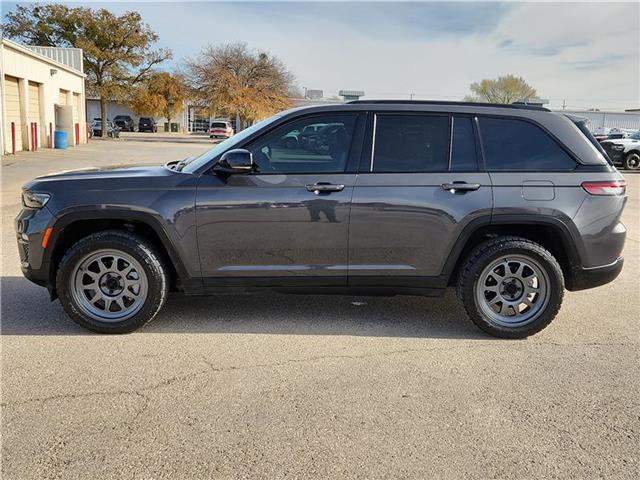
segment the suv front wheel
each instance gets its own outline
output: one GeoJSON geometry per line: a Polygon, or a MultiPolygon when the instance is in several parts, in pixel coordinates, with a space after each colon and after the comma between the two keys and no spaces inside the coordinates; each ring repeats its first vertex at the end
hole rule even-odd
{"type": "Polygon", "coordinates": [[[492,335],[505,338],[523,338],[539,332],[551,322],[558,312],[562,302],[564,290],[564,280],[562,270],[553,255],[537,243],[518,237],[498,237],[481,244],[470,254],[460,275],[457,292],[469,316],[478,327],[492,335]]]}
{"type": "Polygon", "coordinates": [[[103,231],[88,236],[79,241],[67,251],[60,263],[56,280],[56,288],[63,307],[69,316],[81,326],[100,333],[128,333],[144,325],[154,317],[163,305],[168,291],[168,283],[165,269],[159,257],[144,239],[130,233],[121,231],[103,231]]]}

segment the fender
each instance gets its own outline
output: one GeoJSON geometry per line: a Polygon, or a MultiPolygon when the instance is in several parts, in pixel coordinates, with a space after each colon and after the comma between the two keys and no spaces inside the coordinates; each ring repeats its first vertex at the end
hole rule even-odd
{"type": "Polygon", "coordinates": [[[65,228],[77,221],[98,220],[132,221],[144,224],[152,229],[159,239],[175,269],[181,284],[187,293],[200,293],[202,289],[202,280],[199,272],[190,273],[170,236],[167,232],[158,214],[150,210],[135,210],[130,207],[109,206],[105,208],[101,206],[88,206],[84,207],[75,207],[63,210],[55,219],[50,240],[50,247],[45,250],[42,266],[50,271],[50,279],[55,272],[52,271],[53,265],[51,258],[58,240],[65,228]]]}
{"type": "Polygon", "coordinates": [[[550,227],[560,235],[564,249],[567,254],[573,270],[581,266],[584,255],[584,248],[576,227],[572,222],[565,222],[561,218],[536,214],[502,214],[498,215],[484,215],[473,220],[466,225],[456,241],[444,265],[442,275],[449,281],[469,239],[483,227],[495,227],[513,225],[522,225],[533,226],[538,225],[550,227]]]}

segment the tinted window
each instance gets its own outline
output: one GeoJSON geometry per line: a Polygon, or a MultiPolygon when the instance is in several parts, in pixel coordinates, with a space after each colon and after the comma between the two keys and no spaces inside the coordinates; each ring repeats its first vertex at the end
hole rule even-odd
{"type": "Polygon", "coordinates": [[[488,170],[499,171],[554,171],[571,170],[576,167],[575,161],[560,147],[558,143],[537,126],[525,121],[512,119],[480,118],[479,120],[486,165],[488,170]]]}
{"type": "Polygon", "coordinates": [[[227,124],[223,122],[213,122],[210,128],[227,128],[227,124]]]}
{"type": "Polygon", "coordinates": [[[477,171],[477,159],[475,138],[472,118],[466,117],[453,117],[453,138],[451,168],[452,171],[477,171]]]}
{"type": "Polygon", "coordinates": [[[421,172],[448,171],[449,120],[448,116],[412,115],[377,115],[376,125],[373,166],[373,172],[421,172]]]}
{"type": "Polygon", "coordinates": [[[292,122],[280,127],[250,143],[246,148],[252,152],[255,165],[258,173],[338,173],[345,172],[356,120],[356,115],[332,115],[330,116],[314,116],[292,122]]]}

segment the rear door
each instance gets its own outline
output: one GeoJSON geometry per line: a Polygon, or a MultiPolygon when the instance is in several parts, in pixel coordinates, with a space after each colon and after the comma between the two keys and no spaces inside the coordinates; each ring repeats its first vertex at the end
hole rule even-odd
{"type": "Polygon", "coordinates": [[[368,123],[369,133],[352,199],[349,256],[349,285],[362,285],[430,287],[432,282],[438,283],[448,256],[466,225],[477,219],[489,222],[492,206],[492,190],[489,176],[479,168],[479,150],[475,119],[469,116],[429,113],[396,113],[381,112],[371,114],[368,123]]]}
{"type": "Polygon", "coordinates": [[[356,114],[330,114],[299,117],[239,147],[248,149],[252,154],[255,166],[255,173],[232,175],[227,178],[210,173],[203,174],[198,188],[196,208],[199,251],[205,286],[211,287],[235,285],[300,286],[310,285],[343,286],[347,284],[349,215],[357,164],[360,154],[364,116],[356,114]],[[321,124],[328,127],[322,137],[312,146],[299,142],[299,135],[309,124],[321,124]]]}

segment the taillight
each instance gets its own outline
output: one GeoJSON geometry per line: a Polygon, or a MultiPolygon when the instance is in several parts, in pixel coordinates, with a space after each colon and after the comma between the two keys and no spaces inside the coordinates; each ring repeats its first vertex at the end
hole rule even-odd
{"type": "Polygon", "coordinates": [[[616,181],[598,182],[583,182],[581,186],[587,192],[592,195],[609,195],[607,196],[623,195],[626,190],[626,180],[614,180],[616,181]]]}

